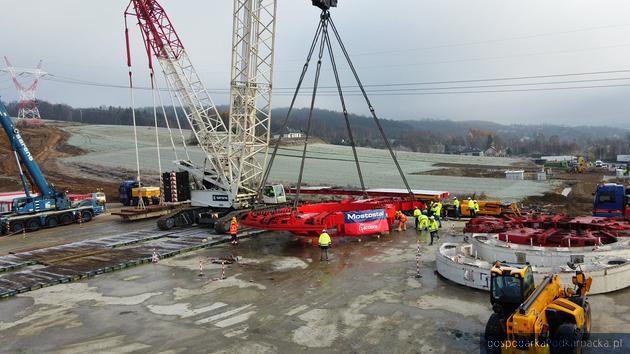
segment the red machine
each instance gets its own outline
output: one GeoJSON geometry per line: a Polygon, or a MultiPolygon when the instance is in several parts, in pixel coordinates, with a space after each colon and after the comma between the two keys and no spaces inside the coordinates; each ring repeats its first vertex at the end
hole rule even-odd
{"type": "Polygon", "coordinates": [[[285,208],[261,211],[253,211],[245,215],[241,220],[242,224],[249,227],[273,231],[287,231],[300,236],[318,236],[324,228],[333,236],[359,236],[379,234],[389,231],[390,225],[394,224],[396,218],[395,213],[399,210],[407,212],[426,206],[422,201],[405,198],[384,197],[359,200],[349,198],[339,202],[305,204],[300,206],[296,210],[292,208],[285,208]]]}
{"type": "Polygon", "coordinates": [[[618,219],[587,216],[573,218],[562,215],[555,215],[534,214],[518,217],[506,215],[502,218],[490,217],[481,217],[469,220],[464,229],[465,233],[498,233],[500,240],[512,243],[538,246],[555,247],[573,247],[596,246],[615,242],[617,237],[630,237],[630,222],[618,219]]]}

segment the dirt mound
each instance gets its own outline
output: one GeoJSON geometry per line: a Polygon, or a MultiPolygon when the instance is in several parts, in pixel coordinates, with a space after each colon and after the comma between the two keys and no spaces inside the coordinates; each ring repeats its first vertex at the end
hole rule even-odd
{"type": "Polygon", "coordinates": [[[449,176],[454,176],[458,177],[463,176],[469,177],[490,178],[505,178],[505,169],[501,170],[496,169],[476,168],[463,168],[455,167],[453,168],[442,168],[428,171],[418,172],[411,173],[414,175],[426,175],[449,176]]]}
{"type": "MultiPolygon", "coordinates": [[[[87,152],[82,149],[68,144],[69,133],[57,127],[46,125],[41,127],[34,128],[26,127],[20,129],[20,133],[49,182],[58,190],[67,190],[73,193],[86,193],[93,192],[100,188],[104,190],[110,201],[117,198],[117,183],[98,181],[72,176],[69,172],[69,168],[59,161],[58,158],[81,155],[87,152]]],[[[3,132],[0,136],[0,155],[6,157],[0,160],[0,192],[14,191],[21,190],[22,186],[19,178],[17,165],[7,138],[3,132]]]]}

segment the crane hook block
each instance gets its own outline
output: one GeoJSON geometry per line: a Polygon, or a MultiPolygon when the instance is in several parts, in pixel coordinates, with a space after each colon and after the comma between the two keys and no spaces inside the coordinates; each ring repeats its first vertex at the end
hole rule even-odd
{"type": "Polygon", "coordinates": [[[321,9],[325,11],[330,9],[332,7],[337,7],[337,4],[338,0],[312,0],[313,7],[314,6],[318,7],[321,9]]]}

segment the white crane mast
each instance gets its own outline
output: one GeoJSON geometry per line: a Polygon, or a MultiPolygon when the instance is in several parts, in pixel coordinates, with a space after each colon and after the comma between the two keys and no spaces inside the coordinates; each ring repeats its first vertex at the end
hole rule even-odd
{"type": "Polygon", "coordinates": [[[232,174],[235,178],[232,193],[236,194],[238,200],[250,200],[255,198],[261,185],[266,164],[270,135],[272,89],[274,58],[276,6],[278,0],[234,0],[231,80],[229,134],[230,158],[232,174]]]}

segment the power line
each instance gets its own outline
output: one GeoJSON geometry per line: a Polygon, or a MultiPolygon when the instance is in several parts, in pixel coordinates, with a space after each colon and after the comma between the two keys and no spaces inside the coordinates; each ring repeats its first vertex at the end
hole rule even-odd
{"type": "MultiPolygon", "coordinates": [[[[463,94],[484,93],[498,93],[521,92],[546,91],[581,89],[625,87],[630,86],[630,84],[595,85],[587,86],[560,87],[542,88],[513,89],[503,90],[486,90],[464,91],[432,92],[426,92],[432,90],[447,90],[471,88],[484,88],[497,87],[525,85],[529,86],[545,84],[554,84],[571,83],[571,81],[566,82],[542,83],[519,84],[507,85],[495,85],[451,87],[447,87],[423,89],[405,89],[379,90],[369,92],[371,96],[405,96],[428,95],[463,94]],[[425,90],[425,92],[417,92],[421,90],[425,90]]],[[[100,85],[81,83],[73,83],[83,85],[119,88],[120,85],[108,85],[98,84],[100,85]]],[[[318,93],[322,96],[336,96],[338,93],[330,91],[318,93]]],[[[361,93],[357,91],[346,91],[347,96],[361,96],[361,93]]],[[[277,92],[273,95],[280,96],[289,96],[293,94],[289,92],[277,92]]],[[[608,79],[595,80],[575,80],[572,82],[581,82],[604,81],[608,79]]],[[[220,94],[229,94],[228,90],[221,92],[213,92],[220,94]]],[[[626,80],[630,78],[619,78],[615,80],[626,80]]],[[[138,88],[142,90],[147,88],[138,88]]],[[[309,93],[301,93],[300,95],[305,94],[309,93]]]]}
{"type": "MultiPolygon", "coordinates": [[[[562,81],[548,82],[526,83],[499,84],[489,85],[463,86],[438,87],[422,88],[413,88],[385,89],[369,90],[373,93],[382,92],[403,92],[424,91],[443,90],[466,89],[491,88],[498,87],[512,87],[525,86],[548,85],[570,84],[592,82],[613,81],[630,80],[630,77],[623,77],[621,78],[610,78],[594,79],[576,80],[562,81]]],[[[349,93],[357,93],[361,91],[352,90],[354,91],[343,91],[349,93]]]]}
{"type": "MultiPolygon", "coordinates": [[[[439,81],[417,82],[402,83],[364,85],[366,87],[403,86],[427,85],[442,84],[467,83],[478,82],[505,81],[522,80],[535,79],[550,78],[565,77],[578,76],[597,75],[619,73],[629,73],[630,69],[622,69],[618,70],[598,71],[573,73],[553,74],[543,75],[521,76],[490,78],[461,80],[439,81]]],[[[320,88],[336,88],[332,86],[327,87],[323,86],[320,88]]],[[[359,87],[355,85],[345,86],[343,87],[359,87]]]]}
{"type": "MultiPolygon", "coordinates": [[[[378,84],[364,85],[367,87],[403,87],[443,84],[486,82],[495,82],[552,78],[581,76],[600,75],[620,73],[629,73],[630,69],[622,69],[618,70],[598,71],[555,74],[523,76],[488,78],[461,80],[396,83],[378,84]]],[[[404,91],[464,89],[477,88],[503,87],[518,86],[526,86],[579,83],[605,81],[611,81],[628,80],[630,77],[622,77],[618,78],[600,78],[576,80],[570,80],[547,82],[516,83],[470,86],[462,86],[440,87],[418,88],[390,90],[371,90],[371,92],[404,91]]],[[[103,83],[72,78],[49,74],[44,79],[61,83],[114,88],[129,89],[126,85],[103,83]]],[[[288,87],[280,87],[275,89],[276,93],[280,94],[287,90],[294,90],[294,88],[288,87]]],[[[229,89],[218,89],[216,88],[207,90],[213,93],[228,93],[229,89]]],[[[147,90],[151,90],[151,87],[135,87],[136,89],[147,90]]],[[[334,89],[337,87],[329,86],[322,86],[321,89],[334,89]]],[[[343,88],[356,88],[356,85],[350,85],[343,88]]]]}
{"type": "MultiPolygon", "coordinates": [[[[501,90],[491,90],[469,91],[436,92],[412,92],[404,93],[406,92],[388,93],[370,93],[371,96],[408,96],[431,95],[465,94],[494,93],[524,92],[541,91],[571,90],[578,89],[612,88],[625,87],[630,87],[630,84],[614,84],[610,85],[602,85],[582,86],[566,87],[544,88],[515,89],[501,90]]],[[[362,94],[357,92],[348,94],[347,96],[361,96],[362,94]]],[[[334,94],[323,94],[327,96],[334,96],[334,94]]],[[[279,94],[282,95],[289,95],[287,94],[279,94]]]]}
{"type": "MultiPolygon", "coordinates": [[[[568,50],[552,51],[528,53],[523,53],[511,55],[488,57],[480,57],[474,58],[458,59],[439,61],[421,62],[402,64],[372,65],[370,66],[362,66],[362,69],[387,68],[391,68],[415,66],[429,65],[458,63],[476,61],[497,60],[514,58],[535,56],[572,53],[613,48],[625,47],[630,46],[630,43],[624,43],[612,45],[578,49],[568,50]]],[[[348,69],[346,66],[342,69],[348,69]]]]}
{"type": "MultiPolygon", "coordinates": [[[[357,53],[353,55],[357,56],[376,55],[383,54],[398,53],[411,52],[436,49],[458,47],[494,43],[536,38],[574,33],[583,32],[613,28],[617,28],[630,26],[630,24],[620,24],[615,25],[592,27],[556,32],[551,32],[503,38],[467,42],[448,44],[436,45],[405,49],[397,49],[381,51],[376,51],[357,53]]],[[[293,59],[284,61],[285,62],[290,62],[303,61],[303,59],[293,59]]]]}

